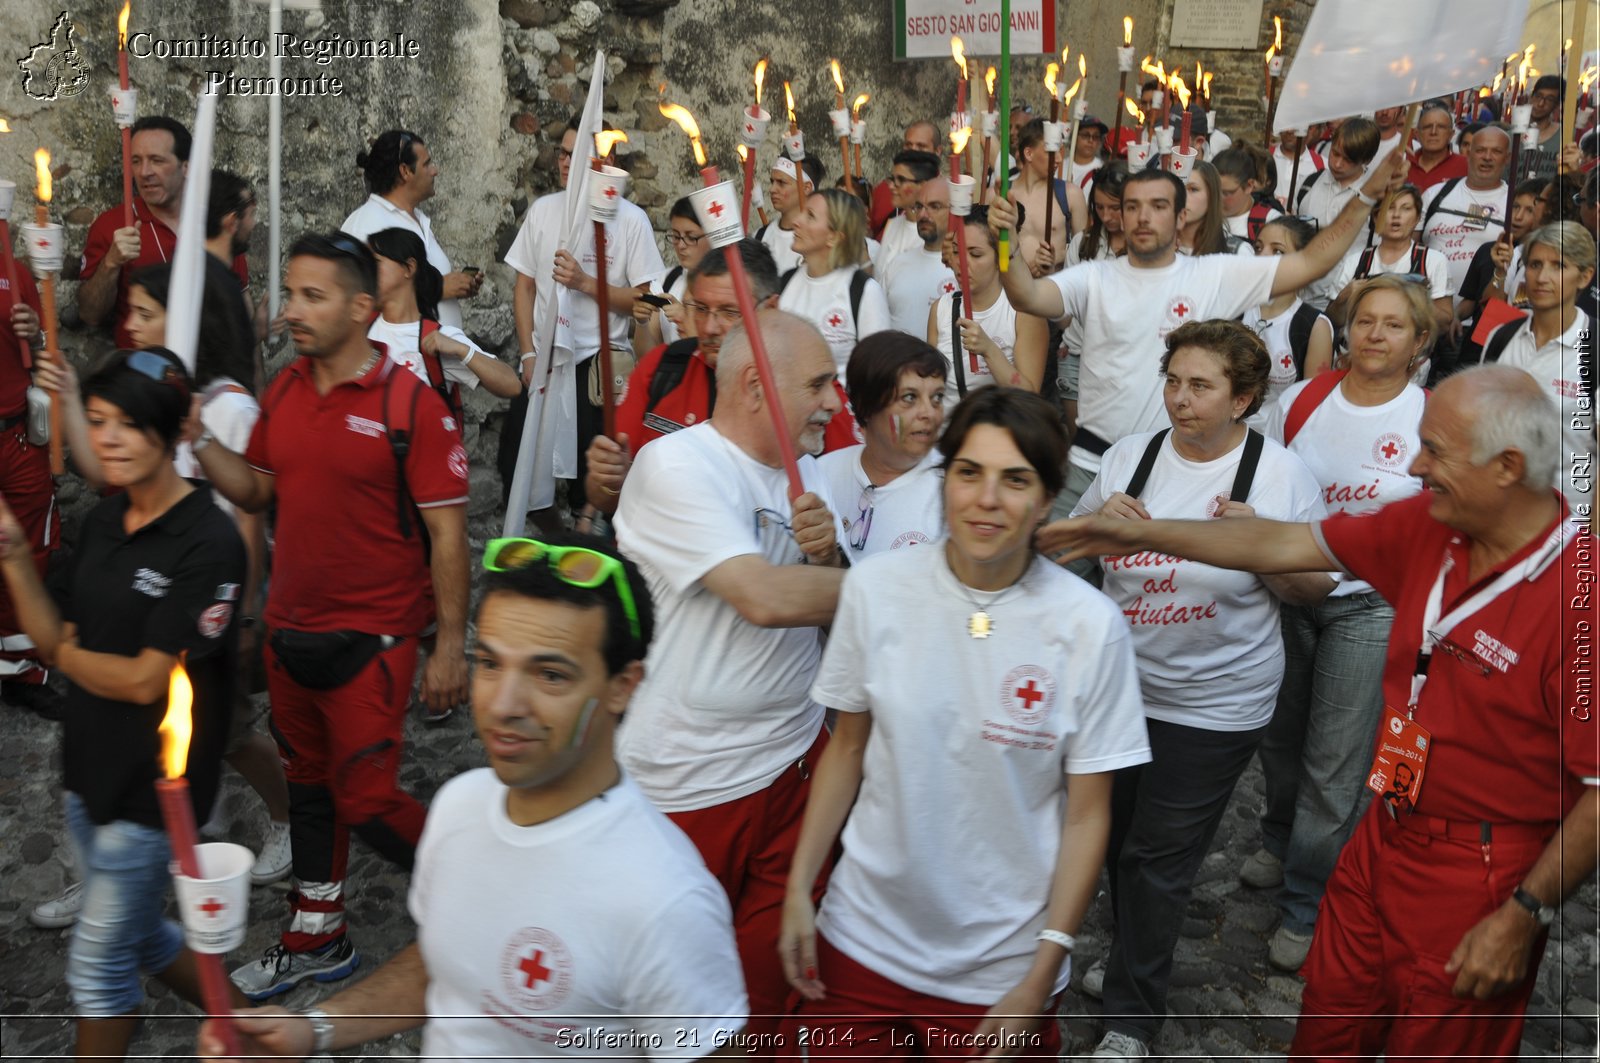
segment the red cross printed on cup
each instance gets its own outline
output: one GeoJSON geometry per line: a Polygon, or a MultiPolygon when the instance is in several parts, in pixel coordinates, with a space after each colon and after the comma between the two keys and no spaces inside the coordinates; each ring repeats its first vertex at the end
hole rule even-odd
{"type": "Polygon", "coordinates": [[[220,900],[214,897],[208,897],[205,901],[198,906],[199,910],[204,913],[210,918],[214,919],[218,917],[218,913],[226,909],[226,905],[220,900]]]}
{"type": "Polygon", "coordinates": [[[614,186],[608,186],[604,188],[602,195],[609,199],[612,199],[616,197],[617,191],[614,186]]]}
{"type": "Polygon", "coordinates": [[[714,201],[707,207],[707,211],[716,219],[720,220],[720,216],[726,208],[722,202],[718,201],[714,201]]]}

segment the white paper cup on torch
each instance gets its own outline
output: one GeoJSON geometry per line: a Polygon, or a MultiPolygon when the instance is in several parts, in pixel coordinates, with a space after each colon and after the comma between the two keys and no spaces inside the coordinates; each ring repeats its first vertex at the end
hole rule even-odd
{"type": "Polygon", "coordinates": [[[1172,127],[1159,127],[1155,130],[1156,144],[1161,155],[1168,156],[1172,154],[1174,149],[1174,137],[1172,127]]]}
{"type": "Polygon", "coordinates": [[[997,111],[983,111],[980,116],[981,124],[981,134],[984,138],[993,139],[997,136],[999,116],[997,111]]]}
{"type": "Polygon", "coordinates": [[[1527,150],[1537,148],[1538,144],[1538,130],[1530,126],[1530,127],[1520,130],[1514,131],[1516,135],[1521,138],[1521,146],[1523,150],[1527,150]]]}
{"type": "Polygon", "coordinates": [[[858,119],[852,121],[850,131],[850,142],[854,145],[864,145],[866,130],[866,121],[858,119]]]}
{"type": "Polygon", "coordinates": [[[1064,123],[1045,121],[1043,125],[1043,148],[1048,153],[1056,153],[1060,151],[1064,134],[1064,123]]]}
{"type": "Polygon", "coordinates": [[[1087,101],[1086,94],[1078,97],[1074,104],[1073,116],[1074,120],[1080,122],[1088,116],[1087,101]]]}
{"type": "Polygon", "coordinates": [[[691,192],[689,197],[703,231],[712,248],[722,248],[738,242],[744,236],[738,194],[732,182],[724,181],[714,185],[697,189],[691,192]]]}
{"type": "Polygon", "coordinates": [[[1283,72],[1283,60],[1281,55],[1275,55],[1268,65],[1268,72],[1270,77],[1275,78],[1281,77],[1283,72]]]}
{"type": "Polygon", "coordinates": [[[627,172],[619,168],[604,165],[600,170],[591,173],[589,182],[590,196],[590,217],[593,222],[611,223],[617,218],[620,202],[624,197],[628,176],[627,172]]]}
{"type": "Polygon", "coordinates": [[[751,208],[763,208],[767,205],[763,189],[763,183],[760,181],[754,181],[751,187],[751,208]]]}
{"type": "Polygon", "coordinates": [[[976,185],[976,180],[971,174],[962,174],[961,176],[949,179],[949,211],[952,216],[965,217],[971,213],[976,185]]]}
{"type": "Polygon", "coordinates": [[[1145,169],[1148,165],[1154,152],[1155,145],[1150,143],[1133,142],[1127,145],[1128,166],[1130,171],[1137,171],[1145,169]]]}
{"type": "Polygon", "coordinates": [[[1119,72],[1132,72],[1135,68],[1135,49],[1131,46],[1122,46],[1117,49],[1117,66],[1119,72]]]}
{"type": "Polygon", "coordinates": [[[130,128],[137,119],[137,102],[138,90],[132,87],[125,89],[113,82],[109,90],[115,120],[118,128],[130,128]]]}
{"type": "Polygon", "coordinates": [[[950,121],[949,130],[953,133],[964,128],[968,128],[971,124],[971,117],[969,112],[961,111],[963,112],[952,112],[950,116],[950,121]]]}
{"type": "Polygon", "coordinates": [[[185,877],[173,861],[172,869],[186,943],[196,953],[219,954],[228,952],[242,944],[246,936],[250,875],[256,855],[243,846],[231,843],[204,843],[195,847],[201,878],[185,877]]]}
{"type": "Polygon", "coordinates": [[[1510,112],[1511,116],[1511,127],[1514,131],[1519,132],[1529,129],[1531,122],[1531,104],[1513,105],[1510,112]]]}
{"type": "Polygon", "coordinates": [[[60,272],[64,263],[64,250],[63,227],[59,224],[51,223],[44,226],[25,223],[22,227],[25,244],[30,264],[36,276],[60,272]]]}
{"type": "Polygon", "coordinates": [[[760,147],[764,141],[771,116],[767,110],[751,107],[744,110],[740,136],[741,143],[752,150],[760,147]]]}
{"type": "Polygon", "coordinates": [[[1170,172],[1181,181],[1187,181],[1198,158],[1198,150],[1191,149],[1190,151],[1174,150],[1171,155],[1170,172]]]}
{"type": "Polygon", "coordinates": [[[15,196],[16,184],[8,180],[0,179],[0,220],[9,220],[15,196]]]}
{"type": "Polygon", "coordinates": [[[849,137],[851,121],[848,109],[842,108],[828,111],[828,115],[832,126],[834,138],[849,137]]]}
{"type": "Polygon", "coordinates": [[[785,152],[789,158],[797,162],[803,160],[805,156],[805,145],[803,132],[797,131],[786,135],[784,141],[785,152]]]}

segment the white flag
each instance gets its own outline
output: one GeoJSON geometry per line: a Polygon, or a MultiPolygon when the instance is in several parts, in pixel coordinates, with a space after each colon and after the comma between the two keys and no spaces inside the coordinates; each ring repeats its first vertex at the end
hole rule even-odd
{"type": "Polygon", "coordinates": [[[1416,102],[1491,83],[1509,54],[1519,50],[1529,0],[1323,0],[1315,6],[1281,89],[1273,130],[1304,129],[1313,123],[1416,102]]]}
{"type": "Polygon", "coordinates": [[[195,371],[206,268],[205,233],[218,100],[217,93],[203,91],[198,99],[194,129],[170,279],[165,336],[165,346],[180,358],[191,373],[195,371]]]}

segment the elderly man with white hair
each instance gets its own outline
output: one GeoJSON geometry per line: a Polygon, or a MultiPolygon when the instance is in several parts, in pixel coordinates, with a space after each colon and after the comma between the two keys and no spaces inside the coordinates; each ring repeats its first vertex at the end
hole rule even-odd
{"type": "Polygon", "coordinates": [[[1514,1056],[1554,908],[1595,870],[1600,820],[1600,746],[1594,729],[1595,551],[1585,514],[1575,517],[1551,483],[1562,453],[1560,415],[1537,381],[1522,370],[1502,365],[1473,368],[1444,381],[1425,408],[1412,473],[1424,481],[1423,493],[1360,516],[1339,514],[1318,523],[1284,523],[1251,518],[1203,521],[1139,521],[1092,516],[1050,524],[1040,532],[1041,548],[1075,557],[1153,550],[1220,566],[1267,573],[1342,569],[1371,583],[1396,609],[1383,680],[1386,706],[1368,785],[1377,795],[1330,877],[1309,958],[1293,1058],[1514,1056]]]}

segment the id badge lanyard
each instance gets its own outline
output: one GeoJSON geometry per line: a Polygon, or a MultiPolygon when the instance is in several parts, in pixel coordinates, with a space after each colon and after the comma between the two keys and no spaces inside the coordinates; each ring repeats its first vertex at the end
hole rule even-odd
{"type": "Polygon", "coordinates": [[[1412,680],[1406,716],[1412,719],[1427,677],[1433,650],[1460,621],[1486,607],[1517,584],[1536,580],[1561,553],[1577,532],[1576,525],[1564,518],[1540,547],[1444,616],[1440,616],[1445,578],[1451,566],[1448,548],[1428,597],[1424,611],[1422,639],[1412,680]]]}

